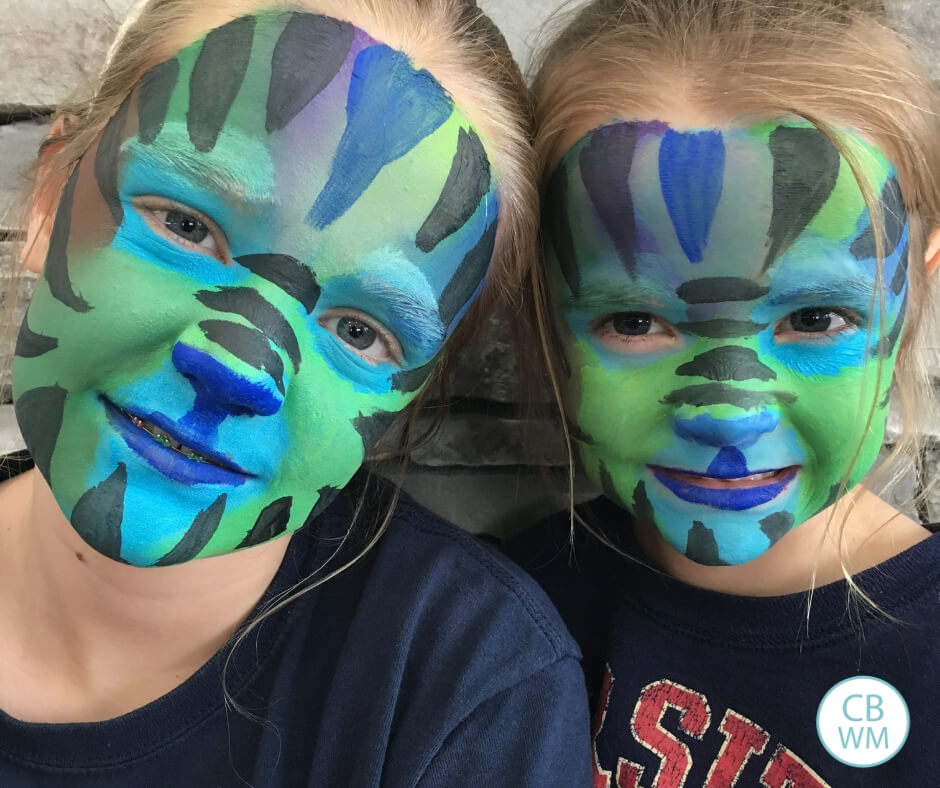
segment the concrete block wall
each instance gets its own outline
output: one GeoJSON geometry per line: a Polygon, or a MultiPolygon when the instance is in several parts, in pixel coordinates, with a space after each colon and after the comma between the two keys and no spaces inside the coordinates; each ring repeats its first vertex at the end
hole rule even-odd
{"type": "MultiPolygon", "coordinates": [[[[449,415],[432,441],[413,453],[406,467],[406,489],[421,502],[471,531],[511,532],[564,505],[567,480],[564,451],[556,423],[529,420],[520,405],[516,381],[516,358],[512,348],[513,319],[494,315],[474,342],[460,355],[451,388],[449,415]]],[[[7,212],[22,189],[22,174],[29,168],[53,107],[98,70],[113,34],[134,0],[0,0],[0,14],[5,35],[0,67],[0,256],[10,255],[17,228],[7,212]]],[[[523,67],[528,61],[542,24],[558,4],[557,0],[480,0],[480,5],[499,24],[523,67]]],[[[935,79],[940,80],[940,0],[888,0],[892,14],[922,53],[935,79]]],[[[907,477],[886,496],[903,507],[915,491],[940,473],[940,413],[924,415],[923,428],[931,437],[925,453],[923,478],[907,477]]],[[[0,381],[0,455],[22,445],[9,402],[7,381],[0,381]]],[[[940,325],[931,328],[932,366],[940,396],[940,325]]],[[[19,295],[0,279],[0,298],[17,297],[21,313],[31,292],[29,278],[19,295]]],[[[940,521],[940,483],[919,515],[940,521]]],[[[592,494],[580,479],[576,485],[579,498],[592,494]]],[[[394,476],[399,466],[385,463],[380,470],[394,476]]],[[[899,428],[893,423],[886,449],[896,437],[899,428]]]]}

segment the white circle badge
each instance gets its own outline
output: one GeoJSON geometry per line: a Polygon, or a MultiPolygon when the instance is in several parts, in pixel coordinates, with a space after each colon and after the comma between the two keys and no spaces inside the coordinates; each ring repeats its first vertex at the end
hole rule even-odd
{"type": "Polygon", "coordinates": [[[904,698],[891,684],[872,676],[856,676],[839,682],[826,693],[818,707],[816,723],[820,741],[833,758],[850,766],[866,768],[883,764],[895,756],[905,744],[910,730],[910,714],[904,698]]]}

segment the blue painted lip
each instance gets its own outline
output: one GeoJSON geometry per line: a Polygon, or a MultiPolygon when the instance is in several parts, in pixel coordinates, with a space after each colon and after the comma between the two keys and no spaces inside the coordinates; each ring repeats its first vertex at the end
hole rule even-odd
{"type": "MultiPolygon", "coordinates": [[[[136,426],[124,415],[124,411],[106,398],[101,397],[110,424],[122,438],[130,449],[155,469],[174,481],[189,485],[202,484],[232,486],[240,486],[253,477],[244,471],[189,459],[180,453],[157,442],[149,432],[136,426]]],[[[217,456],[215,452],[208,452],[183,440],[176,440],[215,460],[217,456]]],[[[175,437],[175,432],[148,418],[156,426],[175,437]]],[[[229,463],[224,458],[216,461],[229,463]]]]}
{"type": "MultiPolygon", "coordinates": [[[[657,480],[678,498],[687,502],[723,510],[742,511],[768,503],[778,497],[796,477],[799,467],[779,469],[784,472],[782,476],[769,484],[744,488],[713,488],[701,486],[688,481],[676,478],[673,473],[689,474],[689,472],[648,466],[657,480]]],[[[711,476],[697,474],[703,478],[718,478],[711,476]]],[[[765,473],[770,471],[756,472],[765,473]]]]}

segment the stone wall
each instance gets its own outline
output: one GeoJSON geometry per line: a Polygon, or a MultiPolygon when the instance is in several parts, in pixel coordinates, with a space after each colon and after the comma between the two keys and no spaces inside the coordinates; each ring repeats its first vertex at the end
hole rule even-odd
{"type": "MultiPolygon", "coordinates": [[[[525,525],[564,504],[566,483],[565,457],[555,424],[524,419],[515,382],[516,360],[511,346],[512,320],[497,315],[459,359],[450,397],[450,413],[432,442],[413,453],[407,468],[406,489],[428,506],[467,528],[505,533],[525,525]]],[[[7,214],[22,189],[22,177],[33,158],[53,107],[78,85],[94,76],[117,26],[132,4],[132,0],[0,0],[0,14],[5,32],[0,78],[0,257],[9,255],[17,229],[7,214]]],[[[504,31],[520,62],[526,63],[541,24],[557,4],[555,0],[479,0],[504,31]]],[[[899,25],[909,33],[931,67],[933,76],[940,80],[940,0],[888,0],[899,25]]],[[[922,426],[931,437],[924,458],[927,470],[921,478],[905,478],[889,495],[898,505],[940,472],[940,415],[925,413],[922,426]]],[[[22,444],[7,399],[0,399],[0,455],[22,444]]],[[[940,390],[940,326],[930,330],[933,347],[930,363],[940,390]]],[[[940,489],[935,489],[925,516],[940,521],[940,489]]],[[[0,279],[0,294],[10,296],[10,288],[0,279]]],[[[29,286],[18,298],[23,307],[28,299],[29,286]]],[[[584,484],[577,482],[578,495],[590,494],[584,484]]],[[[891,427],[889,442],[897,436],[897,426],[891,427]]]]}

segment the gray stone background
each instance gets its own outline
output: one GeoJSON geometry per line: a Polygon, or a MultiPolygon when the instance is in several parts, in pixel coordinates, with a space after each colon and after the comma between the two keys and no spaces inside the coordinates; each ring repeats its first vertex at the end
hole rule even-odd
{"type": "MultiPolygon", "coordinates": [[[[477,340],[461,355],[451,389],[449,414],[435,440],[410,455],[405,488],[420,501],[460,525],[476,531],[511,532],[564,505],[567,479],[564,453],[555,424],[524,419],[515,382],[516,360],[511,346],[512,320],[502,315],[492,318],[477,340]]],[[[134,0],[0,0],[0,15],[4,33],[0,56],[0,255],[8,256],[19,230],[4,216],[22,190],[23,174],[34,157],[54,106],[78,85],[92,77],[100,65],[113,34],[134,0]]],[[[541,25],[561,0],[480,0],[479,4],[500,25],[523,68],[527,64],[541,25]]],[[[940,80],[940,0],[887,0],[899,26],[908,33],[930,66],[934,78],[940,80]]],[[[923,429],[930,435],[922,476],[905,478],[887,496],[905,509],[914,491],[935,477],[940,469],[940,416],[924,413],[923,429]]],[[[8,399],[0,401],[0,455],[22,445],[8,399]]],[[[930,330],[932,349],[930,363],[940,396],[940,326],[930,330]]],[[[940,521],[940,489],[934,489],[928,505],[919,512],[921,517],[940,521]]],[[[29,294],[12,294],[0,279],[0,297],[17,297],[23,310],[29,294]]],[[[889,428],[888,444],[897,437],[897,425],[889,428]]],[[[579,495],[590,493],[579,481],[579,495]]]]}

